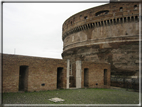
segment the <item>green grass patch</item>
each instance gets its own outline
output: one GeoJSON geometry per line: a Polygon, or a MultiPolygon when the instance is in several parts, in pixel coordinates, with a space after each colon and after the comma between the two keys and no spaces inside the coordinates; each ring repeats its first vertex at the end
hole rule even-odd
{"type": "Polygon", "coordinates": [[[68,89],[56,90],[48,91],[30,92],[26,92],[20,93],[22,92],[14,93],[3,93],[3,104],[138,104],[139,102],[139,93],[137,92],[126,91],[125,89],[95,89],[91,88],[93,89],[68,89]],[[47,100],[55,97],[58,97],[63,99],[66,101],[62,102],[58,102],[54,103],[54,102],[47,100]]]}

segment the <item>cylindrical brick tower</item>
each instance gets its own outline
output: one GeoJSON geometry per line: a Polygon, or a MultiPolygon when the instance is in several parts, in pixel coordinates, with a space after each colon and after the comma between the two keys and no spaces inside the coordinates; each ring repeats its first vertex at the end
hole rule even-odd
{"type": "Polygon", "coordinates": [[[136,75],[138,74],[139,66],[139,3],[135,3],[129,2],[131,3],[111,3],[92,8],[89,9],[78,13],[70,17],[63,23],[62,32],[63,47],[63,51],[62,55],[63,59],[69,59],[72,61],[79,60],[77,59],[84,61],[92,61],[96,63],[106,63],[106,62],[111,64],[111,75],[121,74],[129,76],[132,75],[136,75]]]}

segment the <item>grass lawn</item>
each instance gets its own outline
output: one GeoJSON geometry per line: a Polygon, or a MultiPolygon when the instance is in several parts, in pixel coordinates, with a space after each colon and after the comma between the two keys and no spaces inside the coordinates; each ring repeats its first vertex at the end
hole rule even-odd
{"type": "Polygon", "coordinates": [[[3,104],[138,104],[139,102],[139,94],[138,92],[126,91],[126,89],[63,89],[61,90],[46,91],[34,92],[22,92],[14,93],[3,93],[3,104]],[[62,102],[58,102],[54,103],[54,102],[47,100],[55,97],[58,97],[63,99],[66,101],[62,102]]]}

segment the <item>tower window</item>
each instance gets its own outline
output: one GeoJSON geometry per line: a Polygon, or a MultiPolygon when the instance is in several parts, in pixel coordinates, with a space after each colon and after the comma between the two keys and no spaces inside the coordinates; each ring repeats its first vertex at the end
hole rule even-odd
{"type": "Polygon", "coordinates": [[[80,18],[82,18],[82,15],[80,15],[80,18]]]}
{"type": "Polygon", "coordinates": [[[126,17],[124,17],[124,22],[126,22],[126,17]]]}
{"type": "Polygon", "coordinates": [[[120,7],[119,11],[122,12],[123,11],[123,7],[120,7]]]}
{"type": "Polygon", "coordinates": [[[112,18],[110,21],[111,25],[112,23],[112,18]]]}
{"type": "Polygon", "coordinates": [[[87,19],[87,16],[85,16],[84,19],[87,19]]]}
{"type": "Polygon", "coordinates": [[[95,14],[95,16],[97,16],[104,15],[109,13],[109,10],[102,10],[104,11],[100,11],[95,14]]]}
{"type": "Polygon", "coordinates": [[[123,20],[124,19],[120,18],[120,22],[123,22],[123,20]]]}
{"type": "Polygon", "coordinates": [[[136,5],[134,5],[134,10],[137,10],[138,6],[136,5]]]}
{"type": "Polygon", "coordinates": [[[138,16],[135,16],[135,20],[138,21],[138,16]]]}

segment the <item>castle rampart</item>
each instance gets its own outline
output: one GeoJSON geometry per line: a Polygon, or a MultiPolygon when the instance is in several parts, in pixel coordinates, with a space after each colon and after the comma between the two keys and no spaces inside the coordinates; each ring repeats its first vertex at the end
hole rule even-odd
{"type": "MultiPolygon", "coordinates": [[[[72,16],[65,21],[63,25],[63,36],[62,36],[64,43],[64,50],[63,48],[64,52],[68,46],[72,44],[78,43],[90,40],[99,39],[101,39],[101,41],[105,42],[105,40],[111,37],[111,38],[120,37],[138,36],[139,24],[138,26],[139,14],[139,4],[137,3],[111,3],[109,4],[100,6],[86,10],[72,16]],[[78,35],[78,39],[77,37],[78,35]]],[[[128,37],[127,42],[129,39],[128,37]]]]}
{"type": "MultiPolygon", "coordinates": [[[[104,5],[92,8],[78,13],[72,16],[65,21],[62,28],[63,30],[62,39],[64,44],[62,56],[64,60],[60,59],[44,58],[27,56],[7,54],[2,54],[2,75],[3,79],[2,84],[3,92],[33,91],[50,90],[70,88],[74,87],[79,88],[108,88],[112,85],[116,86],[116,80],[119,80],[119,84],[121,82],[123,87],[125,87],[126,77],[133,77],[138,78],[139,74],[139,63],[141,63],[139,60],[139,40],[139,22],[139,3],[134,3],[111,3],[104,5]],[[120,78],[114,78],[118,76],[120,78]]],[[[138,81],[137,83],[137,88],[138,90],[138,81]]]]}
{"type": "Polygon", "coordinates": [[[77,59],[84,61],[89,61],[101,63],[110,63],[111,65],[111,75],[116,75],[116,74],[128,76],[137,75],[138,77],[139,65],[139,12],[139,3],[134,2],[131,2],[127,3],[111,3],[104,5],[88,9],[78,13],[74,15],[69,18],[64,22],[63,27],[62,39],[64,43],[63,47],[63,51],[62,55],[63,59],[69,59],[72,61],[79,60],[77,59]]]}

